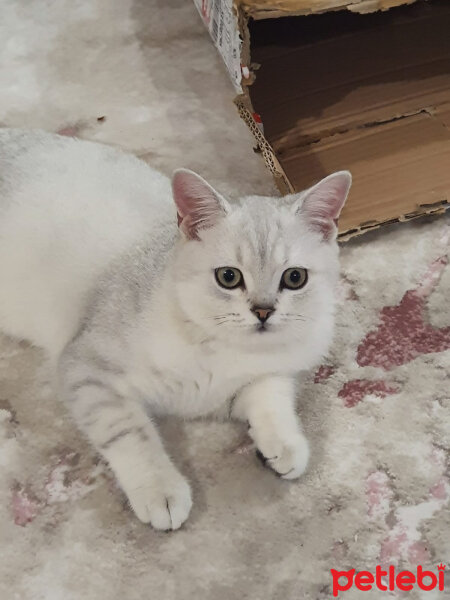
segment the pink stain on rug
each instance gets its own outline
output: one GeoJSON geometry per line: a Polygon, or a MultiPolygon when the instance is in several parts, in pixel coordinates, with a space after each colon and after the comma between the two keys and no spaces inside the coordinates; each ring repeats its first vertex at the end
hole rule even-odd
{"type": "Polygon", "coordinates": [[[389,383],[383,380],[375,380],[375,381],[360,379],[356,379],[345,383],[338,393],[338,397],[342,398],[346,407],[353,407],[364,399],[368,395],[374,395],[381,398],[397,393],[400,391],[399,387],[394,384],[389,383]]]}
{"type": "Polygon", "coordinates": [[[314,377],[314,383],[320,383],[327,380],[335,371],[335,367],[330,365],[321,365],[317,370],[314,377]]]}
{"type": "Polygon", "coordinates": [[[397,564],[401,561],[407,560],[411,565],[425,564],[429,562],[431,557],[427,541],[423,539],[421,530],[423,522],[432,518],[437,511],[444,509],[450,499],[450,482],[446,470],[447,464],[445,452],[440,449],[436,448],[431,452],[430,462],[435,464],[440,471],[438,481],[429,489],[429,498],[414,505],[406,504],[397,506],[394,513],[395,523],[381,544],[380,561],[383,566],[390,564],[397,564]]]}
{"type": "Polygon", "coordinates": [[[360,366],[374,366],[389,370],[397,366],[402,365],[425,353],[441,352],[450,348],[450,327],[436,328],[427,323],[425,311],[427,299],[437,284],[448,262],[447,257],[442,256],[432,264],[423,278],[417,289],[407,291],[398,305],[383,308],[380,315],[380,323],[377,329],[370,332],[360,344],[357,351],[357,361],[360,366]]]}
{"type": "Polygon", "coordinates": [[[384,567],[394,563],[397,564],[402,560],[407,560],[411,565],[425,564],[429,562],[431,558],[427,547],[425,543],[421,541],[411,541],[407,532],[400,526],[396,528],[395,534],[392,534],[383,542],[380,555],[380,564],[384,567]]]}
{"type": "Polygon", "coordinates": [[[81,478],[77,468],[79,457],[76,452],[66,451],[59,456],[55,465],[51,468],[43,489],[38,484],[39,498],[28,490],[28,486],[16,483],[12,490],[11,506],[15,525],[25,526],[34,520],[44,507],[48,507],[59,503],[76,500],[85,496],[98,485],[98,475],[104,471],[101,464],[96,466],[81,478]]]}
{"type": "Polygon", "coordinates": [[[366,484],[366,495],[368,515],[372,520],[380,519],[385,520],[390,510],[390,505],[393,495],[389,478],[385,472],[381,470],[379,470],[372,473],[367,477],[366,484]]]}
{"type": "Polygon", "coordinates": [[[14,489],[12,495],[12,510],[15,524],[23,527],[32,522],[42,508],[42,503],[35,499],[20,486],[14,489]]]}
{"type": "MultiPolygon", "coordinates": [[[[417,538],[421,536],[417,531],[420,520],[420,504],[416,508],[415,519],[410,520],[404,516],[404,507],[400,506],[393,512],[395,522],[381,546],[380,557],[381,564],[385,566],[394,562],[398,563],[402,559],[407,559],[412,565],[423,564],[429,561],[430,555],[425,541],[417,538]]],[[[389,522],[387,518],[392,509],[392,502],[394,495],[388,475],[382,469],[368,475],[366,482],[366,495],[369,519],[383,523],[389,522]]]]}
{"type": "Polygon", "coordinates": [[[333,558],[335,562],[341,563],[345,560],[348,554],[348,547],[347,543],[342,540],[337,540],[333,545],[331,552],[333,558]]]}
{"type": "Polygon", "coordinates": [[[54,467],[52,467],[45,485],[46,501],[47,505],[76,500],[84,496],[88,493],[95,487],[94,482],[96,476],[101,469],[96,469],[86,477],[80,479],[77,474],[76,469],[79,457],[77,453],[73,452],[68,452],[60,457],[54,467]]]}
{"type": "Polygon", "coordinates": [[[70,125],[62,128],[56,131],[57,134],[63,136],[74,137],[78,136],[79,132],[80,132],[81,128],[80,124],[73,124],[75,125],[70,125]]]}

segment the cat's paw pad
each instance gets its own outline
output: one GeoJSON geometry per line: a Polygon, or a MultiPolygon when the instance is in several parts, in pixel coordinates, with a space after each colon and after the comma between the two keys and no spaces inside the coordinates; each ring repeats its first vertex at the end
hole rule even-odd
{"type": "Polygon", "coordinates": [[[176,472],[165,477],[153,478],[132,490],[127,490],[128,499],[136,515],[140,521],[151,524],[155,529],[168,531],[179,529],[188,517],[192,506],[192,502],[190,486],[180,474],[176,472]]]}
{"type": "Polygon", "coordinates": [[[257,445],[257,454],[264,464],[284,479],[295,479],[301,476],[306,469],[309,457],[309,449],[307,441],[303,435],[300,434],[294,438],[288,441],[279,440],[275,438],[267,440],[257,445]]]}

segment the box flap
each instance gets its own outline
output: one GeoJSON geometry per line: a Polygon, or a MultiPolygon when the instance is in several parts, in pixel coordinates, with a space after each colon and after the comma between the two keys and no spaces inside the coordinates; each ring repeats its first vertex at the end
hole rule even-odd
{"type": "MultiPolygon", "coordinates": [[[[436,211],[447,205],[450,197],[450,132],[439,116],[424,113],[375,127],[356,130],[328,137],[310,146],[290,150],[284,158],[283,167],[290,181],[297,190],[305,189],[331,172],[349,167],[354,177],[354,182],[348,202],[343,211],[340,220],[340,231],[345,234],[352,230],[365,230],[384,222],[417,216],[424,213],[436,211]]],[[[450,115],[450,105],[446,110],[447,119],[450,115]]]]}
{"type": "Polygon", "coordinates": [[[340,223],[340,233],[359,232],[383,222],[408,218],[443,208],[450,197],[450,1],[436,0],[382,13],[360,15],[344,12],[254,22],[250,24],[251,56],[260,65],[254,83],[248,90],[255,111],[261,116],[265,135],[293,189],[301,190],[332,171],[347,168],[354,174],[354,187],[340,223]]]}

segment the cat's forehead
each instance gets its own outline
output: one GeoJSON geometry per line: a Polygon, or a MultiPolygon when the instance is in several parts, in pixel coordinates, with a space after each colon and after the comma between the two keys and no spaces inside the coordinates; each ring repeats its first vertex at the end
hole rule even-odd
{"type": "Polygon", "coordinates": [[[254,228],[247,222],[243,232],[234,236],[234,250],[237,261],[241,264],[257,264],[263,266],[274,262],[278,264],[285,262],[288,257],[289,245],[278,222],[267,223],[261,222],[254,228]]]}
{"type": "Polygon", "coordinates": [[[288,262],[290,256],[297,245],[295,235],[298,224],[298,219],[290,209],[282,203],[277,204],[277,199],[272,199],[261,197],[251,197],[243,200],[235,209],[229,219],[229,229],[232,233],[231,237],[236,258],[240,264],[257,263],[262,266],[272,263],[280,264],[288,262]]]}
{"type": "Polygon", "coordinates": [[[264,276],[271,277],[281,269],[296,266],[311,268],[322,261],[324,252],[320,240],[320,236],[314,235],[292,207],[292,202],[288,203],[285,198],[270,198],[253,196],[233,205],[231,211],[212,228],[203,230],[202,237],[205,245],[193,247],[202,253],[204,259],[214,265],[229,265],[239,267],[258,277],[264,276]]]}

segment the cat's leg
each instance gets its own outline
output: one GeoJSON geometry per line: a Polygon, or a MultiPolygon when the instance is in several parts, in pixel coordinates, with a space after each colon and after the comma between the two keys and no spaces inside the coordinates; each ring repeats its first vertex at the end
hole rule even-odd
{"type": "Polygon", "coordinates": [[[98,451],[107,461],[115,474],[137,517],[144,523],[151,523],[154,528],[162,530],[178,529],[188,517],[192,504],[190,487],[186,480],[175,467],[165,450],[157,430],[141,405],[127,398],[124,391],[121,377],[111,372],[95,369],[87,365],[76,364],[66,360],[59,378],[64,397],[81,430],[85,433],[98,451]]]}
{"type": "Polygon", "coordinates": [[[306,468],[309,456],[308,442],[302,432],[300,422],[295,409],[296,385],[292,378],[280,376],[267,376],[257,380],[243,388],[236,397],[232,412],[232,417],[248,421],[249,425],[249,433],[266,464],[282,477],[286,479],[293,479],[299,477],[306,468]]]}

